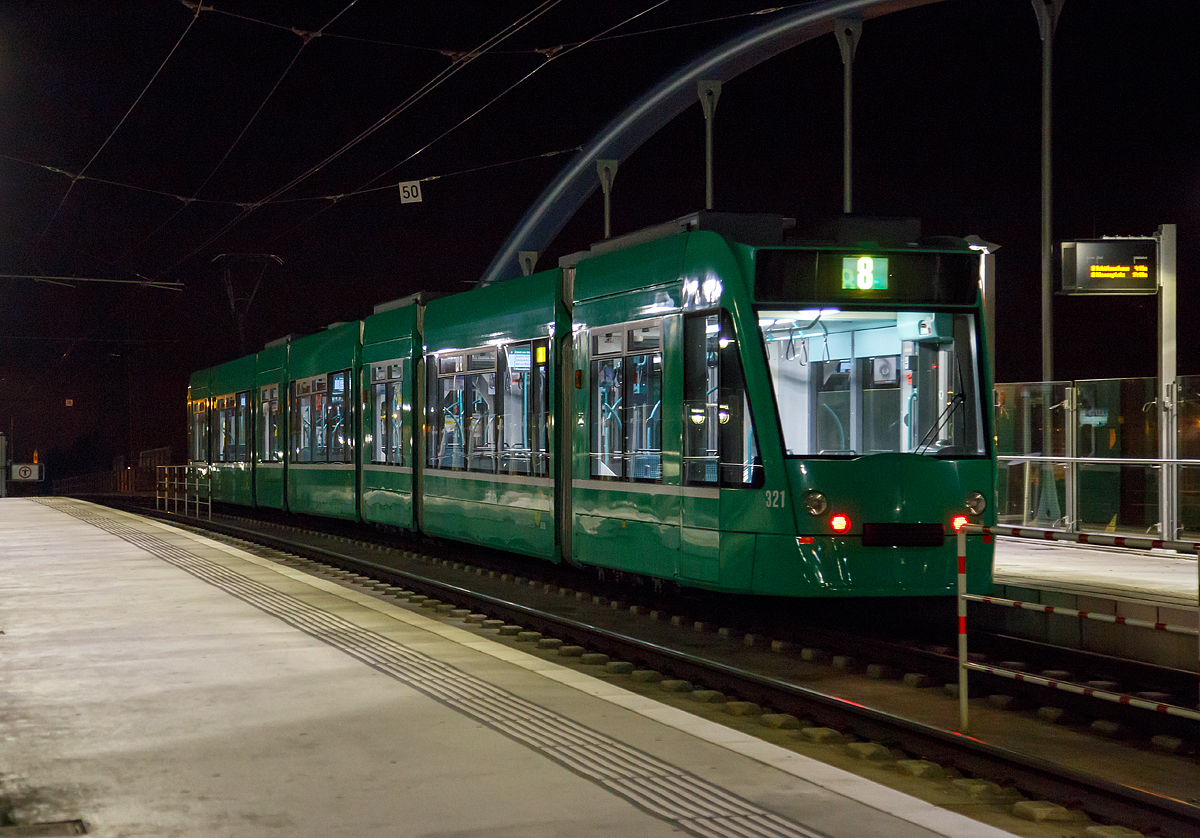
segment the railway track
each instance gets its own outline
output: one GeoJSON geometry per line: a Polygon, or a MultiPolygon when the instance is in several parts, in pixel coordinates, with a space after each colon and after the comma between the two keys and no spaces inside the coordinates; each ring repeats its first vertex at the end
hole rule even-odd
{"type": "MultiPolygon", "coordinates": [[[[343,535],[330,535],[250,521],[199,523],[193,519],[159,516],[266,549],[269,558],[297,563],[309,571],[330,573],[352,583],[375,585],[391,596],[402,596],[457,616],[484,615],[492,628],[547,639],[547,648],[571,647],[653,676],[731,701],[745,702],[770,715],[802,720],[813,728],[834,730],[855,740],[878,743],[897,753],[1018,791],[1026,797],[1084,811],[1097,822],[1117,824],[1170,838],[1200,835],[1200,804],[1168,789],[1157,790],[1068,765],[1051,757],[1022,753],[992,739],[963,736],[947,728],[839,696],[796,677],[795,653],[790,640],[771,640],[760,635],[732,631],[699,609],[695,619],[681,615],[679,606],[650,613],[636,589],[616,584],[565,583],[551,568],[539,579],[523,569],[504,571],[465,561],[455,550],[436,557],[343,535]],[[630,616],[645,613],[645,621],[631,621],[630,616]]],[[[839,662],[828,652],[840,643],[854,643],[859,663],[878,659],[889,672],[926,671],[934,683],[953,680],[954,660],[935,649],[865,637],[851,638],[829,629],[812,629],[823,648],[805,647],[802,669],[839,662]]],[[[1001,638],[1008,651],[1025,643],[1011,638],[1001,638]]]]}

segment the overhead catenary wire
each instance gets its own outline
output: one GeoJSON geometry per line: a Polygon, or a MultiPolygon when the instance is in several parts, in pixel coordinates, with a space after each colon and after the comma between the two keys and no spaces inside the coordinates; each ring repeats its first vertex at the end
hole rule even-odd
{"type": "Polygon", "coordinates": [[[168,274],[220,239],[231,229],[263,206],[274,201],[312,176],[386,125],[462,69],[495,46],[523,29],[563,0],[545,0],[532,11],[526,13],[475,49],[454,62],[408,96],[398,105],[336,151],[255,203],[243,208],[241,212],[200,245],[190,251],[161,273],[168,274]]]}
{"type": "MultiPolygon", "coordinates": [[[[546,47],[534,47],[521,49],[491,50],[490,55],[512,55],[541,54],[548,57],[552,54],[590,42],[621,39],[701,26],[749,17],[774,14],[813,4],[813,0],[801,2],[718,16],[701,20],[661,26],[625,33],[604,35],[581,42],[572,42],[546,47]]],[[[435,47],[325,32],[321,30],[321,37],[420,52],[440,54],[454,60],[465,52],[444,47],[435,47]]],[[[301,36],[317,34],[300,28],[218,8],[211,4],[205,5],[195,3],[190,0],[179,0],[188,9],[196,9],[199,5],[201,11],[226,16],[249,23],[291,32],[301,36]]]]}
{"type": "Polygon", "coordinates": [[[122,284],[140,285],[144,287],[168,290],[181,290],[185,287],[183,283],[177,281],[142,279],[128,279],[64,276],[30,274],[0,273],[0,279],[24,279],[61,285],[78,282],[122,284]]]}
{"type": "MultiPolygon", "coordinates": [[[[89,176],[78,176],[79,180],[90,181],[115,187],[150,194],[188,204],[193,203],[240,208],[252,205],[254,201],[246,199],[207,199],[191,197],[132,184],[89,176]]],[[[573,146],[470,167],[449,172],[437,173],[418,176],[410,179],[422,182],[433,181],[575,152],[581,151],[582,145],[573,146]]],[[[396,181],[385,185],[359,189],[345,192],[280,199],[273,204],[285,204],[309,202],[335,202],[361,195],[394,190],[399,185],[396,181]]],[[[31,167],[55,173],[70,178],[76,176],[58,167],[33,162],[1,153],[0,158],[31,167]]]]}
{"type": "Polygon", "coordinates": [[[189,33],[200,15],[198,8],[185,29],[145,86],[128,109],[96,151],[80,171],[79,175],[73,178],[62,198],[50,218],[38,239],[39,242],[45,237],[71,193],[76,182],[88,169],[112,139],[148,91],[189,33]]]}
{"type": "MultiPolygon", "coordinates": [[[[591,37],[566,49],[547,54],[544,62],[530,71],[462,119],[386,170],[365,183],[351,194],[360,194],[374,190],[370,185],[380,179],[385,177],[470,121],[548,65],[552,61],[582,47],[601,39],[616,30],[666,4],[669,0],[660,0],[652,5],[591,37]]],[[[275,242],[307,224],[327,210],[328,205],[272,239],[275,242]]]]}
{"type": "MultiPolygon", "coordinates": [[[[78,182],[87,181],[171,199],[179,203],[170,216],[126,253],[136,252],[192,204],[236,207],[241,213],[217,233],[217,237],[266,204],[310,201],[327,203],[317,215],[340,201],[360,195],[394,189],[397,184],[371,185],[462,126],[545,67],[548,62],[594,42],[631,37],[780,12],[812,2],[788,4],[628,32],[616,31],[666,3],[658,3],[582,41],[523,49],[501,49],[496,46],[560,2],[547,0],[473,50],[462,51],[440,47],[426,47],[330,33],[328,29],[357,4],[352,0],[319,29],[313,30],[264,20],[206,4],[180,0],[192,12],[188,25],[131,106],[81,170],[72,173],[68,168],[35,163],[4,154],[0,157],[64,176],[69,180],[68,188],[40,236],[39,241],[47,235],[78,182]],[[412,96],[419,97],[435,89],[452,73],[483,55],[540,54],[547,60],[472,113],[364,185],[351,191],[317,196],[246,199],[203,198],[199,197],[260,115],[309,43],[318,37],[372,43],[401,48],[436,52],[451,59],[451,66],[412,96]],[[202,184],[189,196],[86,174],[172,59],[202,13],[210,13],[293,33],[302,41],[285,69],[202,184]]],[[[405,179],[423,182],[576,151],[578,146],[454,171],[405,179]]],[[[397,115],[412,102],[407,100],[338,151],[273,194],[292,188],[397,115]]],[[[172,271],[198,251],[194,251],[166,270],[172,271]]],[[[279,240],[297,227],[293,227],[274,237],[279,240]]]]}
{"type": "Polygon", "coordinates": [[[321,37],[325,29],[332,25],[354,5],[358,0],[351,0],[317,32],[297,32],[301,39],[300,44],[294,55],[236,137],[202,183],[193,193],[192,197],[179,207],[153,231],[134,247],[133,251],[138,250],[153,238],[191,204],[211,181],[224,164],[271,99],[313,38],[321,37]]]}
{"type": "Polygon", "coordinates": [[[647,8],[604,30],[595,36],[561,51],[547,56],[544,62],[530,71],[458,122],[394,165],[376,178],[385,177],[397,168],[411,160],[462,126],[546,67],[550,62],[586,45],[670,2],[670,0],[659,0],[647,8]]]}

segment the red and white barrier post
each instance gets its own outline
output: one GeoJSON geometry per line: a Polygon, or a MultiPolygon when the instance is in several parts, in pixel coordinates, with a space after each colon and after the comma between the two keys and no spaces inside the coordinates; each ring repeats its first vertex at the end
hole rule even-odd
{"type": "Polygon", "coordinates": [[[965,734],[968,730],[968,688],[967,684],[968,674],[967,663],[968,659],[967,642],[967,601],[965,597],[967,592],[966,575],[966,529],[959,529],[956,535],[958,568],[957,583],[957,593],[959,680],[959,712],[960,716],[959,731],[965,734]]]}
{"type": "MultiPolygon", "coordinates": [[[[1067,608],[966,593],[965,559],[966,555],[966,530],[980,532],[985,537],[998,535],[1147,549],[1171,549],[1181,553],[1191,553],[1197,556],[1197,616],[1200,621],[1200,542],[1171,541],[1101,534],[1078,534],[1024,527],[966,525],[957,534],[958,573],[960,731],[967,732],[967,672],[972,669],[990,674],[1185,718],[1200,721],[1200,712],[1192,708],[1149,701],[1136,696],[1114,693],[992,666],[970,663],[967,654],[966,619],[966,603],[970,601],[1111,623],[1180,634],[1196,634],[1200,642],[1200,629],[1067,608]]],[[[1197,671],[1200,675],[1200,647],[1198,647],[1197,671]]]]}

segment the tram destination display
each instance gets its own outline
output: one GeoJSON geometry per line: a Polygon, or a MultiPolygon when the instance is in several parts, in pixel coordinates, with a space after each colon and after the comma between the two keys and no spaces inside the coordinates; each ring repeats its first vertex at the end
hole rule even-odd
{"type": "Polygon", "coordinates": [[[857,252],[838,249],[762,248],[755,253],[754,295],[756,302],[800,301],[898,303],[914,302],[968,305],[974,303],[979,292],[979,255],[972,252],[946,252],[887,250],[875,252],[857,252]]]}
{"type": "Polygon", "coordinates": [[[1070,241],[1062,243],[1062,294],[1152,294],[1158,290],[1157,259],[1157,241],[1152,238],[1131,238],[1070,241]]]}

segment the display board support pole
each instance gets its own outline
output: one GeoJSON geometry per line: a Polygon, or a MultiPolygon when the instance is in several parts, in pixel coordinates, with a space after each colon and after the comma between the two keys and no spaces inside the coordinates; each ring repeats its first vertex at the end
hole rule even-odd
{"type": "Polygon", "coordinates": [[[706,141],[706,179],[705,210],[713,210],[713,122],[717,103],[721,90],[721,82],[712,80],[699,80],[698,85],[698,93],[701,103],[705,121],[706,141]]]}
{"type": "MultiPolygon", "coordinates": [[[[1079,456],[1078,446],[1079,438],[1079,410],[1078,387],[1068,385],[1065,389],[1063,405],[1065,446],[1067,456],[1072,457],[1079,456]]],[[[1078,463],[1071,461],[1065,464],[1064,494],[1065,506],[1063,512],[1065,529],[1069,532],[1079,532],[1079,522],[1078,463]]]]}
{"type": "MultiPolygon", "coordinates": [[[[1178,459],[1178,418],[1176,320],[1176,224],[1161,224],[1157,232],[1158,250],[1158,334],[1159,342],[1158,365],[1158,390],[1160,457],[1168,461],[1178,459]]],[[[1175,540],[1179,534],[1178,493],[1178,468],[1176,464],[1164,462],[1159,479],[1159,501],[1163,540],[1175,540]]]]}
{"type": "Polygon", "coordinates": [[[1042,58],[1042,104],[1041,193],[1042,227],[1041,231],[1042,369],[1042,381],[1048,382],[1053,380],[1052,319],[1052,202],[1051,198],[1052,176],[1052,84],[1052,44],[1055,27],[1065,0],[1031,0],[1038,21],[1040,34],[1043,43],[1042,58]]]}
{"type": "Polygon", "coordinates": [[[843,142],[844,164],[844,214],[852,214],[852,86],[854,54],[862,33],[862,20],[847,18],[839,18],[834,21],[834,28],[844,67],[844,138],[843,142]]]}
{"type": "Polygon", "coordinates": [[[613,159],[597,159],[596,164],[604,199],[604,240],[610,238],[611,232],[610,222],[611,214],[611,194],[613,183],[618,166],[618,161],[613,159]]]}

